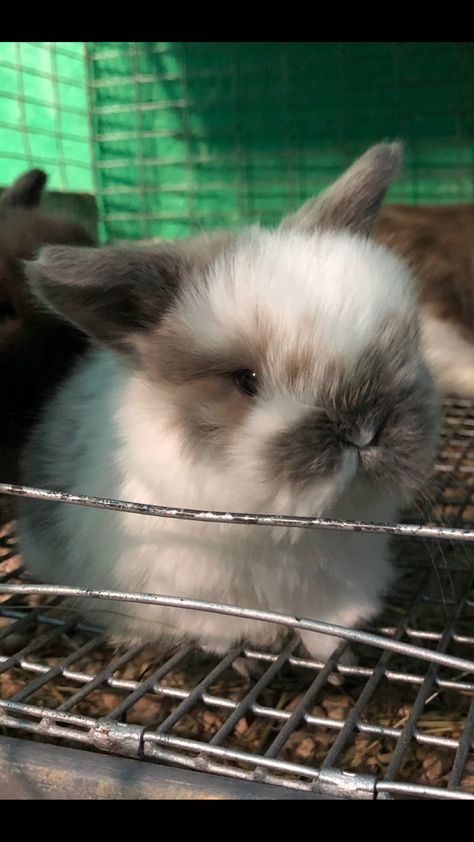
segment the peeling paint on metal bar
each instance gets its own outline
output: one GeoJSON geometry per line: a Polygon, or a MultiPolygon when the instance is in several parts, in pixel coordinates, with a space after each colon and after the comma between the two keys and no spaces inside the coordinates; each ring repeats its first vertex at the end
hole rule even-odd
{"type": "Polygon", "coordinates": [[[439,539],[465,541],[474,541],[474,529],[465,529],[429,526],[421,524],[385,524],[356,521],[323,519],[298,516],[227,512],[171,507],[83,495],[76,495],[33,488],[25,486],[0,483],[0,494],[84,506],[158,517],[181,519],[200,522],[225,523],[236,525],[245,525],[336,530],[369,533],[384,533],[402,537],[439,539]]]}

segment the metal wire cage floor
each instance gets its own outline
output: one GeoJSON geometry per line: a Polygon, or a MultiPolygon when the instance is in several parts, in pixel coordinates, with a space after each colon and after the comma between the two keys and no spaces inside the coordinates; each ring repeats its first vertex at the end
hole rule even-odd
{"type": "Polygon", "coordinates": [[[238,647],[219,660],[203,656],[188,643],[162,652],[136,646],[118,651],[111,648],[99,630],[85,624],[62,600],[66,589],[29,586],[17,555],[14,532],[5,530],[0,539],[0,733],[91,749],[275,785],[291,790],[347,798],[433,798],[474,799],[474,551],[474,404],[464,400],[446,399],[442,442],[429,504],[423,500],[404,521],[427,524],[422,537],[394,537],[399,576],[382,615],[369,633],[341,630],[341,646],[326,664],[298,657],[292,630],[300,621],[287,617],[288,639],[279,655],[238,647]],[[232,667],[237,662],[259,667],[259,676],[246,679],[232,667]],[[356,662],[349,667],[338,662],[349,642],[356,662]],[[440,525],[468,530],[464,534],[433,528],[440,525]]]}

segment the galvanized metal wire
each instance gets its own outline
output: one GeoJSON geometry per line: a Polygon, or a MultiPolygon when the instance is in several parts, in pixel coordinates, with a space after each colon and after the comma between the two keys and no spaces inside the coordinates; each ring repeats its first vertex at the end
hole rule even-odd
{"type": "Polygon", "coordinates": [[[76,505],[106,509],[158,517],[191,520],[203,522],[263,526],[325,529],[330,530],[387,534],[408,537],[474,541],[474,529],[465,529],[437,526],[373,523],[358,521],[335,520],[298,516],[226,512],[171,507],[83,495],[77,495],[18,485],[0,483],[0,494],[67,503],[76,505]]]}

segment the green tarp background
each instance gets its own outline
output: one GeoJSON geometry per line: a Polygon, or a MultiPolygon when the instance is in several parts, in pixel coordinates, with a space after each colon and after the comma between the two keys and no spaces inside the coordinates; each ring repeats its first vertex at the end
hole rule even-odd
{"type": "Polygon", "coordinates": [[[407,146],[403,178],[391,189],[390,200],[412,203],[438,203],[474,200],[474,43],[461,43],[346,43],[99,42],[89,43],[0,43],[0,184],[8,183],[27,166],[43,166],[50,175],[50,187],[67,191],[93,191],[97,197],[103,239],[182,236],[205,228],[233,226],[258,219],[268,224],[328,184],[357,155],[370,144],[385,139],[402,138],[407,146]]]}

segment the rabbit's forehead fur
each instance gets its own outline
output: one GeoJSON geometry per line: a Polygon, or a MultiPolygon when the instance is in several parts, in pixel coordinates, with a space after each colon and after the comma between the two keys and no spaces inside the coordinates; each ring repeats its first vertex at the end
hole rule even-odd
{"type": "Polygon", "coordinates": [[[328,367],[352,370],[369,350],[378,346],[378,363],[390,362],[386,354],[400,353],[409,347],[416,356],[416,311],[412,280],[404,265],[384,249],[361,237],[332,233],[309,236],[253,229],[222,252],[208,268],[183,283],[174,306],[157,331],[156,359],[163,376],[185,383],[212,371],[254,369],[263,379],[267,390],[298,394],[301,398],[313,400],[328,374],[328,367]]]}
{"type": "Polygon", "coordinates": [[[220,350],[228,347],[233,338],[251,343],[261,330],[267,330],[267,350],[271,364],[283,361],[295,351],[304,348],[319,358],[323,346],[351,362],[376,338],[387,318],[398,320],[400,327],[411,324],[415,310],[412,282],[404,266],[387,252],[366,239],[343,234],[323,234],[311,237],[295,233],[289,235],[252,230],[248,237],[223,254],[208,271],[205,285],[198,284],[185,292],[181,303],[196,341],[204,348],[220,350]]]}

